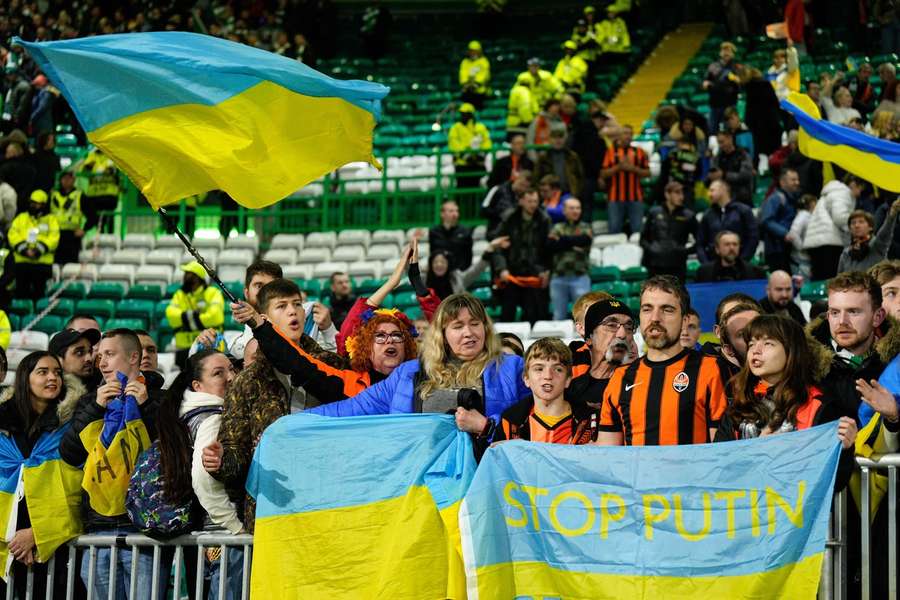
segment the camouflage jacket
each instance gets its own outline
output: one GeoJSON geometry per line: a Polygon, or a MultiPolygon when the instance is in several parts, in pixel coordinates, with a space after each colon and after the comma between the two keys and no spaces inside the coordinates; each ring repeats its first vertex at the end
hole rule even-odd
{"type": "MultiPolygon", "coordinates": [[[[291,388],[288,377],[280,376],[263,353],[259,352],[251,365],[238,374],[225,396],[218,438],[223,447],[222,467],[214,476],[226,484],[232,500],[240,500],[245,494],[245,482],[255,448],[264,430],[282,416],[290,414],[292,397],[303,391],[291,388]]],[[[343,363],[343,359],[335,353],[322,350],[311,337],[304,335],[299,344],[305,351],[326,363],[336,366],[343,363]]],[[[255,508],[252,498],[247,495],[244,501],[244,526],[248,531],[253,532],[255,508]]],[[[319,405],[313,400],[309,406],[319,405]]]]}

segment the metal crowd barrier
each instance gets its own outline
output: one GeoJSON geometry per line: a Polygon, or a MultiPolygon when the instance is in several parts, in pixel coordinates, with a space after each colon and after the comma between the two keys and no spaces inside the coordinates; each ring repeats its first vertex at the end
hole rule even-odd
{"type": "MultiPolygon", "coordinates": [[[[141,534],[115,535],[83,535],[68,544],[66,599],[74,596],[75,578],[80,576],[81,566],[78,560],[78,549],[83,549],[83,560],[89,560],[88,577],[86,582],[88,600],[103,600],[95,597],[93,588],[97,570],[97,553],[99,549],[110,549],[109,586],[108,600],[121,600],[115,596],[116,586],[117,553],[123,549],[131,549],[131,571],[127,598],[134,599],[137,595],[139,564],[139,548],[153,548],[152,586],[150,592],[150,600],[165,600],[165,590],[159,590],[159,575],[164,568],[171,568],[170,575],[173,580],[174,599],[180,598],[182,581],[184,577],[182,561],[186,547],[196,547],[197,557],[197,573],[194,587],[196,600],[203,600],[205,549],[218,546],[221,552],[219,559],[219,586],[216,592],[218,600],[225,600],[228,581],[228,548],[242,547],[244,552],[241,585],[241,599],[247,600],[249,596],[253,538],[250,534],[233,535],[226,533],[214,533],[198,532],[162,542],[141,534]],[[174,548],[172,565],[162,563],[162,550],[166,547],[174,548]]],[[[55,560],[65,551],[61,548],[47,564],[46,600],[53,600],[54,590],[55,560]]],[[[34,598],[34,571],[29,567],[27,574],[25,600],[39,600],[34,598]]],[[[13,600],[15,593],[14,571],[11,571],[6,590],[6,600],[13,600]]]]}
{"type": "MultiPolygon", "coordinates": [[[[249,583],[253,536],[248,534],[236,535],[200,532],[162,542],[140,534],[121,535],[83,535],[69,544],[67,570],[67,599],[72,597],[76,578],[81,576],[76,552],[82,547],[89,562],[87,587],[89,600],[95,600],[92,588],[96,574],[97,550],[110,548],[109,591],[108,600],[115,600],[116,558],[118,550],[131,548],[131,573],[129,585],[129,598],[134,598],[137,591],[139,548],[153,548],[153,564],[151,600],[164,600],[158,587],[160,569],[169,565],[162,565],[161,555],[163,547],[174,547],[173,572],[175,598],[179,597],[183,575],[182,561],[186,547],[197,547],[197,575],[195,585],[195,598],[203,600],[205,548],[218,546],[220,550],[218,600],[225,600],[228,581],[228,548],[242,547],[244,551],[240,598],[247,600],[249,593],[249,583]]],[[[871,470],[887,471],[888,479],[887,507],[888,517],[888,600],[897,600],[897,471],[900,466],[900,453],[856,458],[861,471],[861,496],[862,600],[872,600],[872,568],[870,492],[871,470]]],[[[820,600],[845,600],[848,596],[848,503],[852,501],[846,488],[835,497],[830,521],[819,594],[820,600]]],[[[55,556],[48,563],[46,600],[53,600],[55,556]]],[[[25,600],[33,600],[34,572],[28,568],[25,600]]],[[[14,572],[11,572],[7,586],[6,599],[12,600],[14,596],[14,572]]]]}

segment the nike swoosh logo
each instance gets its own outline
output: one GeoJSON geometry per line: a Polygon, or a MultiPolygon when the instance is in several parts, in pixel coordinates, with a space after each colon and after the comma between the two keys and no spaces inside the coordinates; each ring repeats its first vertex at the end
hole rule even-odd
{"type": "Polygon", "coordinates": [[[629,391],[633,388],[641,384],[641,382],[639,382],[634,384],[628,385],[626,383],[625,387],[625,391],[629,391]]]}

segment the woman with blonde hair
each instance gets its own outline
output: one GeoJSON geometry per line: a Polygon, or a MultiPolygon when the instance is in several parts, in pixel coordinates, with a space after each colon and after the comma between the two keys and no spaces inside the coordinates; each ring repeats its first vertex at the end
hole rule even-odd
{"type": "Polygon", "coordinates": [[[307,412],[334,417],[396,413],[453,413],[460,429],[472,433],[483,447],[492,440],[502,411],[530,394],[522,379],[523,363],[521,356],[503,354],[500,340],[493,330],[492,323],[481,302],[468,293],[450,295],[440,304],[422,343],[420,358],[403,363],[386,379],[368,388],[352,398],[318,407],[307,412]]]}

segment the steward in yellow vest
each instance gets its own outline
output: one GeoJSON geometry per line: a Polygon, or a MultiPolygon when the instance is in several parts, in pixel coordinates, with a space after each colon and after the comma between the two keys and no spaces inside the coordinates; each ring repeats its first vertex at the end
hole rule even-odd
{"type": "Polygon", "coordinates": [[[490,63],[483,53],[482,45],[477,41],[471,41],[468,46],[466,57],[461,61],[459,71],[459,84],[461,88],[461,99],[465,102],[470,103],[480,110],[483,106],[484,101],[490,90],[490,63]]]}
{"type": "Polygon", "coordinates": [[[60,231],[60,240],[55,256],[55,262],[61,265],[78,261],[84,234],[84,214],[82,208],[82,192],[74,187],[75,180],[74,175],[70,170],[62,173],[60,177],[59,188],[52,190],[50,200],[50,214],[56,217],[60,231]]]}
{"type": "Polygon", "coordinates": [[[175,292],[165,312],[166,319],[175,332],[176,356],[176,363],[185,364],[191,346],[198,335],[207,328],[213,328],[223,332],[224,322],[224,300],[222,292],[215,286],[207,285],[205,269],[197,262],[193,261],[180,267],[184,273],[182,288],[175,292]]]}
{"type": "MultiPolygon", "coordinates": [[[[81,170],[90,180],[85,194],[83,210],[87,219],[84,228],[87,232],[98,224],[100,217],[100,212],[113,212],[117,209],[120,190],[118,170],[112,160],[104,154],[100,149],[96,148],[90,152],[81,165],[81,170]]],[[[114,231],[114,219],[108,215],[105,220],[101,231],[109,233],[114,231]]]]}
{"type": "Polygon", "coordinates": [[[42,190],[36,190],[31,194],[27,212],[18,214],[11,224],[8,234],[8,242],[14,253],[16,286],[15,297],[37,300],[45,295],[46,282],[51,277],[54,254],[58,246],[60,234],[58,220],[52,215],[48,214],[48,195],[42,190]]]}

